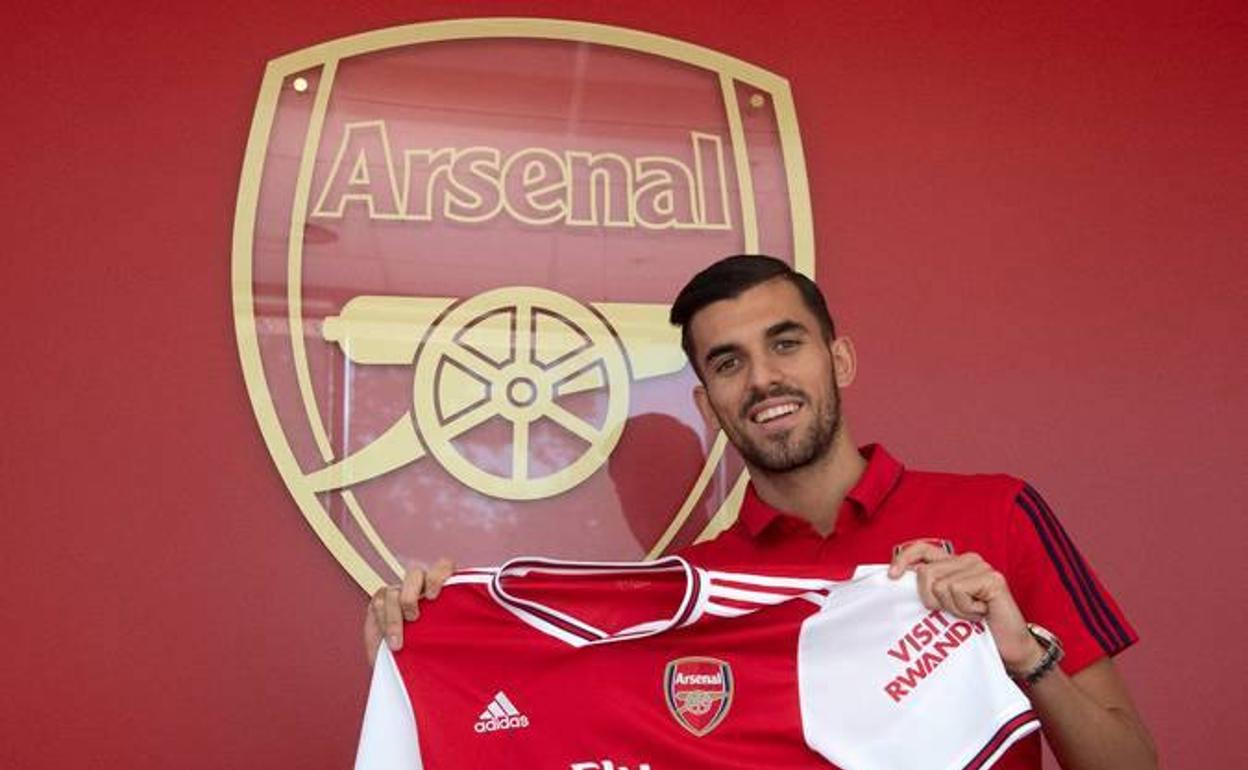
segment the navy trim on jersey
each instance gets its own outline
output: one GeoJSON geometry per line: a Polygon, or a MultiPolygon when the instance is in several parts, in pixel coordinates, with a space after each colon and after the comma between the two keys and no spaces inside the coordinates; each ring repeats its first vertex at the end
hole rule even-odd
{"type": "Polygon", "coordinates": [[[585,624],[570,621],[549,610],[541,604],[509,595],[503,591],[501,584],[506,572],[511,570],[546,566],[542,561],[533,559],[515,559],[497,571],[494,581],[489,584],[490,592],[498,602],[535,617],[564,632],[587,641],[593,641],[603,638],[604,633],[585,624]]]}
{"type": "Polygon", "coordinates": [[[1032,709],[1021,713],[1003,724],[978,753],[964,766],[963,770],[976,770],[984,766],[986,762],[995,756],[1005,742],[1022,729],[1033,722],[1037,722],[1038,718],[1032,709]]]}
{"type": "Polygon", "coordinates": [[[1098,624],[1093,621],[1089,614],[1089,609],[1085,606],[1082,593],[1071,583],[1071,578],[1067,573],[1067,567],[1061,556],[1056,550],[1048,532],[1038,512],[1028,500],[1020,493],[1015,502],[1025,511],[1032,523],[1060,579],[1085,626],[1100,646],[1108,655],[1113,647],[1103,635],[1098,624]]]}
{"type": "Polygon", "coordinates": [[[657,572],[682,571],[685,577],[685,595],[675,617],[656,621],[665,625],[664,630],[685,625],[696,610],[701,593],[703,576],[681,558],[673,556],[651,562],[633,563],[571,563],[539,558],[518,558],[510,561],[495,572],[494,578],[488,585],[489,592],[497,602],[516,611],[536,618],[565,633],[590,643],[622,640],[653,635],[659,631],[648,629],[611,633],[594,627],[576,618],[562,614],[537,602],[512,596],[506,592],[501,583],[508,573],[523,570],[535,570],[553,573],[604,573],[657,572]]]}
{"type": "MultiPolygon", "coordinates": [[[[593,641],[605,638],[601,633],[595,634],[586,627],[574,624],[563,618],[549,611],[542,605],[524,600],[517,600],[500,594],[496,596],[496,600],[535,617],[555,627],[564,632],[588,641],[593,641]]],[[[491,585],[492,593],[495,587],[491,585]]]]}
{"type": "Polygon", "coordinates": [[[688,576],[688,593],[685,605],[673,623],[671,627],[676,628],[682,627],[689,623],[692,616],[699,604],[704,576],[698,573],[691,567],[688,576]]]}
{"type": "Polygon", "coordinates": [[[1130,638],[1093,579],[1085,562],[1048,506],[1034,489],[1026,485],[1016,498],[1016,503],[1026,513],[1037,533],[1060,579],[1085,626],[1106,654],[1113,655],[1130,644],[1130,638]]]}
{"type": "Polygon", "coordinates": [[[1107,634],[1115,639],[1116,646],[1114,652],[1120,651],[1131,643],[1131,636],[1126,630],[1098,587],[1089,567],[1054,513],[1037,491],[1029,486],[1025,486],[1024,491],[1038,505],[1041,512],[1059,538],[1065,552],[1074,566],[1084,590],[1095,603],[1094,609],[1099,609],[1112,628],[1112,632],[1107,630],[1107,634]]]}

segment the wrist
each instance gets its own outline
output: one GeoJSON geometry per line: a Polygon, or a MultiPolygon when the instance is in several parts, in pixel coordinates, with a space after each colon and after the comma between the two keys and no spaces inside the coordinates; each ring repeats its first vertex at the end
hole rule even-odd
{"type": "Polygon", "coordinates": [[[1028,623],[1027,629],[1033,652],[1025,658],[1021,658],[1017,666],[1006,661],[1007,672],[1021,685],[1029,688],[1053,670],[1065,654],[1060,641],[1056,635],[1039,625],[1028,623]],[[1038,656],[1034,654],[1034,650],[1040,651],[1038,656]]]}
{"type": "Polygon", "coordinates": [[[1010,651],[1002,653],[1002,661],[1008,673],[1015,678],[1032,670],[1042,661],[1047,649],[1028,630],[1024,630],[1018,644],[1013,646],[1010,651]]]}

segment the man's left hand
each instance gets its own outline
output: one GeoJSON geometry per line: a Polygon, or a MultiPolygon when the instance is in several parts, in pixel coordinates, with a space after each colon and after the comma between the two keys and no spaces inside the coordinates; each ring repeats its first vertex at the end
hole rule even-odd
{"type": "Polygon", "coordinates": [[[921,600],[928,609],[940,609],[965,619],[984,622],[992,634],[1007,670],[1015,673],[1028,671],[1037,664],[1045,652],[1027,629],[1026,620],[1011,594],[1005,577],[976,553],[953,555],[933,541],[911,541],[897,549],[889,569],[889,578],[898,579],[908,570],[915,571],[921,600]]]}

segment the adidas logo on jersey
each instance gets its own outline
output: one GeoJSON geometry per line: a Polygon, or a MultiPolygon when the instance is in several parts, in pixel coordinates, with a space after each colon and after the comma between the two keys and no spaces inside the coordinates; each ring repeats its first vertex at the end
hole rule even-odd
{"type": "Polygon", "coordinates": [[[503,692],[499,691],[494,696],[486,708],[479,716],[474,726],[475,732],[481,733],[524,728],[529,726],[529,719],[519,711],[503,692]]]}

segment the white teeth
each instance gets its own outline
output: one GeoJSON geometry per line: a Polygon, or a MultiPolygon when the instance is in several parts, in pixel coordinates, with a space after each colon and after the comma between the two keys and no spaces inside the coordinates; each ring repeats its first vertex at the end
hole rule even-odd
{"type": "Polygon", "coordinates": [[[757,423],[764,423],[797,411],[798,404],[789,403],[769,408],[758,413],[753,417],[753,421],[757,423]]]}

